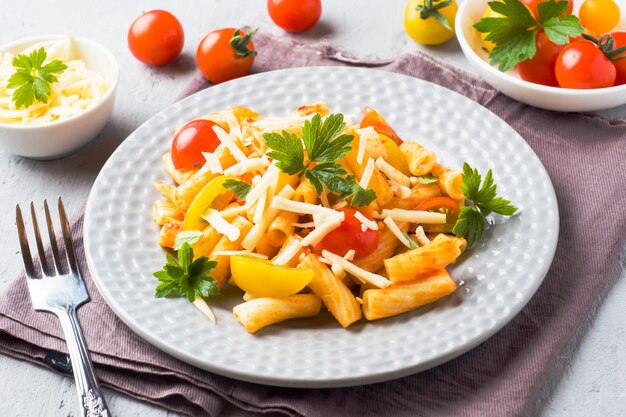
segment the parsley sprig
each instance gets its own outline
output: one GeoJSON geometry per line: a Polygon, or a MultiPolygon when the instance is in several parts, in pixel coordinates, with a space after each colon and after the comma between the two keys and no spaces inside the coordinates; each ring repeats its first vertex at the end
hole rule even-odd
{"type": "Polygon", "coordinates": [[[462,206],[458,219],[452,231],[456,236],[466,238],[470,247],[482,237],[486,229],[486,221],[485,217],[493,212],[501,215],[510,216],[516,213],[518,208],[511,204],[511,202],[501,197],[497,197],[496,185],[494,181],[491,169],[489,169],[483,180],[477,169],[473,168],[468,164],[464,162],[463,171],[464,172],[463,179],[462,190],[466,199],[470,201],[470,205],[462,206]]]}
{"type": "Polygon", "coordinates": [[[370,189],[366,190],[356,183],[354,176],[348,174],[337,161],[347,154],[351,149],[352,135],[342,134],[345,124],[342,114],[330,114],[323,122],[319,114],[315,114],[310,120],[305,121],[302,130],[302,138],[288,131],[265,133],[263,136],[270,151],[266,154],[277,161],[277,167],[291,175],[304,175],[313,185],[320,195],[326,186],[330,192],[338,194],[339,201],[352,196],[351,204],[357,206],[366,206],[376,199],[376,193],[370,189]]]}
{"type": "Polygon", "coordinates": [[[236,198],[240,201],[244,201],[251,189],[251,185],[242,180],[232,179],[226,179],[223,184],[224,188],[225,188],[234,192],[236,198]]]}
{"type": "Polygon", "coordinates": [[[178,251],[178,260],[170,254],[167,254],[167,261],[162,270],[158,271],[153,274],[160,282],[156,288],[155,297],[160,298],[172,295],[177,295],[185,297],[191,302],[195,301],[197,297],[201,296],[205,297],[219,295],[219,289],[216,284],[217,280],[209,275],[217,265],[216,261],[210,261],[205,255],[194,259],[193,249],[186,241],[178,251]]]}
{"type": "Polygon", "coordinates": [[[33,104],[35,100],[46,103],[51,92],[51,83],[59,81],[55,75],[63,72],[67,67],[61,60],[54,60],[43,66],[43,64],[47,56],[46,50],[42,47],[33,51],[29,55],[19,54],[14,57],[12,63],[16,70],[8,80],[7,89],[14,89],[12,99],[17,109],[26,108],[33,104]]]}
{"type": "Polygon", "coordinates": [[[496,44],[490,55],[491,63],[495,65],[502,71],[507,71],[515,67],[518,63],[534,57],[536,50],[536,36],[539,30],[544,30],[548,38],[557,45],[564,45],[570,42],[570,37],[577,37],[583,32],[583,28],[580,24],[578,17],[570,14],[564,15],[568,7],[568,0],[551,0],[538,3],[538,19],[536,20],[526,6],[520,0],[504,0],[502,1],[492,1],[487,4],[493,11],[502,15],[502,17],[491,17],[483,18],[473,26],[477,31],[488,34],[484,39],[496,44]]]}

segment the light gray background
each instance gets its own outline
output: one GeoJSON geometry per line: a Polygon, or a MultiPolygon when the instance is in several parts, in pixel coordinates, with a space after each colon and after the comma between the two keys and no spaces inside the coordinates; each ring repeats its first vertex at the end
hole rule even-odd
{"type": "MultiPolygon", "coordinates": [[[[169,105],[195,73],[194,51],[202,36],[214,29],[248,24],[278,35],[284,35],[267,16],[264,0],[188,0],[184,1],[144,0],[127,1],[119,0],[96,1],[66,0],[55,2],[41,0],[15,1],[3,0],[0,15],[0,45],[24,37],[59,32],[64,28],[102,43],[113,51],[119,61],[121,76],[114,116],[106,129],[85,149],[63,160],[47,162],[33,161],[13,156],[0,149],[0,254],[0,291],[7,287],[21,268],[14,223],[14,205],[63,196],[70,213],[82,205],[101,166],[124,138],[150,116],[169,105]],[[162,7],[174,13],[183,25],[186,37],[183,55],[166,68],[149,69],[134,59],[127,49],[126,34],[131,21],[142,12],[162,7]]],[[[544,383],[528,417],[557,417],[588,416],[621,417],[626,410],[626,330],[625,324],[626,286],[626,251],[622,251],[603,292],[574,338],[564,350],[544,383]]],[[[387,57],[420,49],[473,73],[455,40],[436,48],[419,47],[404,33],[402,22],[405,0],[325,0],[321,22],[310,32],[292,37],[307,43],[325,36],[334,45],[359,57],[387,57]]],[[[37,367],[0,355],[0,417],[77,416],[77,398],[73,381],[37,367]]],[[[105,389],[113,416],[160,417],[176,415],[105,389]]],[[[625,106],[603,113],[611,117],[625,118],[625,106]]],[[[235,410],[227,410],[226,417],[250,416],[235,410]]]]}

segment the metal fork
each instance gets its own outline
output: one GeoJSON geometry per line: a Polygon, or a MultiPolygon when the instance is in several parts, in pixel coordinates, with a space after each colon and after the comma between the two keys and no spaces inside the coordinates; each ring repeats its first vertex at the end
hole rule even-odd
{"type": "Polygon", "coordinates": [[[39,259],[38,264],[31,256],[27,235],[19,205],[16,206],[16,222],[29,290],[33,306],[38,311],[47,311],[55,314],[60,320],[67,344],[75,380],[81,405],[81,416],[86,417],[111,417],[95,375],[83,334],[76,315],[76,309],[90,299],[80,272],[64,207],[61,198],[58,198],[58,209],[63,239],[58,246],[47,201],[43,201],[53,263],[47,260],[35,212],[34,203],[30,204],[32,223],[39,259]]]}

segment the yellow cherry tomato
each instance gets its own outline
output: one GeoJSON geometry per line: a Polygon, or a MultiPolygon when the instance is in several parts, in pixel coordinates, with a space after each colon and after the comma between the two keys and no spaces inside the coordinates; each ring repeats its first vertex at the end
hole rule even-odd
{"type": "Polygon", "coordinates": [[[616,27],[620,20],[620,7],[612,0],[585,0],[581,5],[579,13],[580,22],[583,26],[599,35],[602,35],[609,32],[616,27]]]}
{"type": "Polygon", "coordinates": [[[196,196],[192,202],[185,216],[183,226],[183,230],[187,231],[194,230],[203,230],[207,223],[202,217],[207,212],[209,208],[222,209],[232,198],[233,192],[223,187],[223,185],[226,179],[236,179],[234,176],[222,175],[211,180],[196,196]]]}
{"type": "Polygon", "coordinates": [[[454,22],[458,8],[456,0],[452,0],[449,5],[440,7],[444,0],[410,0],[407,4],[404,16],[404,26],[407,33],[412,39],[419,43],[427,45],[436,45],[444,43],[454,36],[454,22]],[[447,27],[441,20],[447,21],[447,27]]]}
{"type": "Polygon", "coordinates": [[[256,297],[281,297],[296,294],[309,284],[315,273],[310,269],[303,269],[273,264],[271,261],[250,256],[240,255],[230,256],[230,264],[232,277],[239,288],[256,297]]]}
{"type": "MultiPolygon", "coordinates": [[[[480,33],[485,49],[490,53],[491,53],[495,46],[495,43],[485,40],[489,33],[480,33]]],[[[483,18],[491,18],[502,17],[502,15],[493,11],[488,5],[482,17],[483,18]]]]}
{"type": "Polygon", "coordinates": [[[384,146],[387,152],[387,156],[386,161],[405,175],[410,177],[411,175],[406,157],[397,144],[390,138],[384,135],[379,133],[379,138],[381,139],[384,146]]]}

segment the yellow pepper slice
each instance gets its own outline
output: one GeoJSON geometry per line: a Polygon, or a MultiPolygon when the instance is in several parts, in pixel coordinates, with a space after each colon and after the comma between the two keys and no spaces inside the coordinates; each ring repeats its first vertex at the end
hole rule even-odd
{"type": "Polygon", "coordinates": [[[406,157],[394,140],[382,134],[379,134],[379,137],[382,141],[385,148],[387,152],[387,156],[386,161],[405,175],[410,177],[411,175],[406,157]]]}
{"type": "Polygon", "coordinates": [[[236,255],[230,257],[230,264],[232,277],[239,288],[256,297],[282,297],[295,294],[302,290],[313,279],[314,273],[311,269],[303,269],[273,264],[271,261],[254,257],[242,255],[236,255]]]}
{"type": "Polygon", "coordinates": [[[222,209],[232,198],[233,192],[223,187],[223,185],[226,179],[236,179],[234,176],[222,175],[211,180],[194,198],[185,216],[183,226],[183,230],[187,231],[192,230],[202,230],[206,227],[207,223],[202,217],[206,213],[209,208],[222,209]]]}

